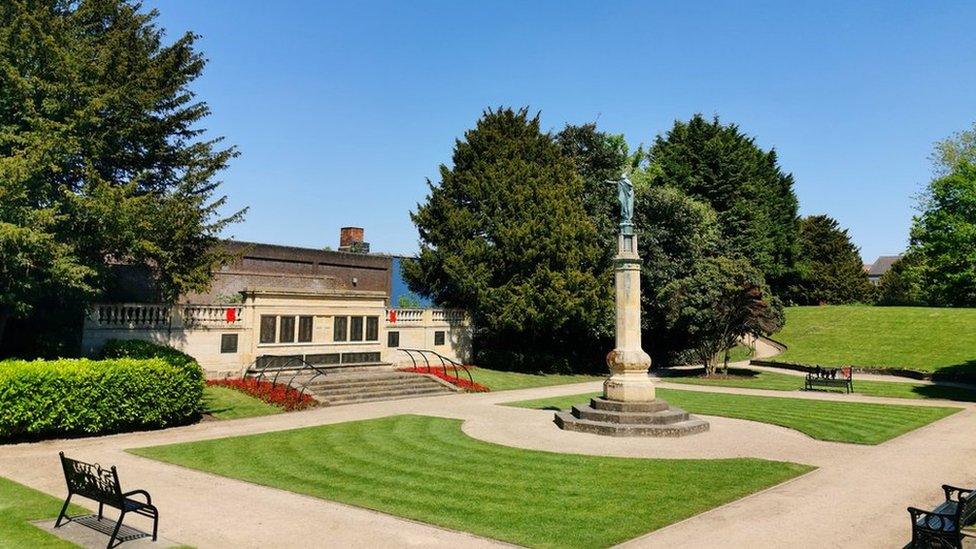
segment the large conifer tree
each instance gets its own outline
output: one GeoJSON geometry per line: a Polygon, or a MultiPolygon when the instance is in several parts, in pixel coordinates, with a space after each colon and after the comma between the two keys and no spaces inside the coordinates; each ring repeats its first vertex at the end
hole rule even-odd
{"type": "Polygon", "coordinates": [[[788,299],[798,304],[811,305],[826,303],[835,304],[870,301],[873,296],[873,287],[868,280],[858,248],[852,243],[846,229],[842,229],[837,221],[825,215],[807,216],[801,220],[799,261],[797,271],[797,281],[788,291],[788,299]]]}
{"type": "MultiPolygon", "coordinates": [[[[221,147],[219,139],[204,138],[198,124],[209,112],[206,103],[196,100],[189,86],[201,74],[206,60],[195,49],[196,36],[188,32],[169,45],[163,44],[163,30],[155,24],[156,12],[142,12],[138,3],[121,0],[13,0],[0,2],[0,328],[9,317],[27,316],[38,320],[18,332],[22,336],[69,321],[65,334],[77,333],[82,299],[99,297],[111,262],[139,263],[151,269],[163,299],[173,299],[184,291],[206,288],[212,266],[223,259],[214,245],[220,229],[239,215],[219,216],[224,199],[216,194],[218,174],[236,153],[233,147],[221,147]]],[[[56,341],[50,353],[71,352],[56,341]]]]}
{"type": "Polygon", "coordinates": [[[657,137],[648,155],[655,171],[655,184],[678,188],[689,196],[709,203],[718,214],[723,238],[721,248],[724,255],[743,257],[762,272],[775,293],[783,292],[793,274],[798,246],[798,202],[792,188],[793,177],[780,171],[775,151],[764,151],[755,144],[755,140],[742,133],[736,125],[723,125],[716,117],[710,121],[696,114],[689,122],[677,121],[666,135],[657,137]]]}
{"type": "Polygon", "coordinates": [[[564,155],[551,135],[540,131],[538,116],[530,117],[526,109],[514,110],[506,108],[486,111],[474,127],[456,142],[451,166],[440,166],[440,182],[430,183],[430,196],[411,216],[419,231],[421,248],[418,260],[404,265],[404,273],[412,290],[434,299],[439,305],[464,307],[472,312],[478,331],[477,349],[480,364],[539,371],[603,367],[592,358],[606,350],[592,342],[608,324],[611,281],[600,277],[598,265],[601,254],[596,231],[581,202],[583,182],[571,160],[564,155]]]}

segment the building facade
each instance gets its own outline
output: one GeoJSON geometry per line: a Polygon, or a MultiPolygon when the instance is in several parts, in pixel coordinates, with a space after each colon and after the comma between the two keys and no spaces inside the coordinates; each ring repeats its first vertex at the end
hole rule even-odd
{"type": "MultiPolygon", "coordinates": [[[[420,349],[433,351],[460,363],[471,363],[472,325],[464,311],[436,309],[397,309],[391,305],[392,257],[358,252],[331,251],[254,243],[228,242],[224,243],[237,259],[215,271],[209,292],[185,295],[174,305],[149,302],[113,301],[92,304],[85,319],[82,345],[85,352],[95,354],[109,339],[143,339],[172,346],[196,358],[209,377],[239,376],[249,369],[275,366],[287,357],[300,357],[303,361],[320,367],[409,366],[418,358],[402,349],[420,349]]],[[[132,296],[132,292],[120,292],[120,296],[132,296]]]]}

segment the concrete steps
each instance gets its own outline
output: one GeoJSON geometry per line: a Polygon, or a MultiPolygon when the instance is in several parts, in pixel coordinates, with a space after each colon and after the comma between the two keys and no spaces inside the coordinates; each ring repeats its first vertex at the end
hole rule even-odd
{"type": "Polygon", "coordinates": [[[448,394],[453,394],[459,390],[452,386],[426,375],[385,370],[376,371],[342,372],[315,378],[306,388],[324,405],[331,406],[346,404],[415,398],[448,394]]]}
{"type": "Polygon", "coordinates": [[[571,412],[558,412],[554,419],[556,425],[565,430],[612,436],[680,437],[707,431],[709,427],[708,422],[697,418],[681,409],[669,406],[665,401],[659,399],[651,402],[624,402],[612,401],[601,398],[593,398],[588,406],[573,406],[571,412]]]}

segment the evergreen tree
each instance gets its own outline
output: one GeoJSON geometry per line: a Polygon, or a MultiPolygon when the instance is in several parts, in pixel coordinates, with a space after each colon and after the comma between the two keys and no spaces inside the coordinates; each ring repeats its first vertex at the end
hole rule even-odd
{"type": "Polygon", "coordinates": [[[686,326],[670,323],[667,318],[668,310],[661,294],[664,288],[690,273],[696,264],[717,253],[720,240],[720,230],[716,214],[708,204],[689,198],[677,189],[637,184],[644,179],[639,173],[635,179],[635,201],[634,222],[642,264],[641,279],[643,339],[645,350],[650,354],[655,367],[671,365],[680,362],[684,352],[693,346],[693,334],[686,330],[686,326]]]}
{"type": "Polygon", "coordinates": [[[656,171],[655,184],[678,188],[690,196],[710,204],[717,211],[723,236],[722,254],[743,257],[762,272],[776,294],[784,291],[794,271],[798,244],[798,226],[797,199],[793,191],[793,177],[780,171],[775,151],[764,151],[755,144],[755,140],[742,133],[736,125],[722,125],[717,117],[710,121],[697,114],[689,122],[677,121],[666,135],[657,137],[648,155],[656,171]]]}
{"type": "Polygon", "coordinates": [[[420,233],[420,253],[416,261],[403,263],[404,275],[411,289],[443,305],[468,308],[478,329],[476,344],[480,364],[533,371],[574,370],[603,367],[598,358],[607,350],[594,342],[609,319],[611,281],[598,275],[601,254],[596,231],[582,204],[583,180],[550,134],[540,132],[538,116],[530,117],[525,109],[487,110],[474,127],[455,143],[452,166],[441,165],[439,183],[429,183],[430,194],[411,216],[420,233]]]}
{"type": "Polygon", "coordinates": [[[789,299],[799,304],[812,305],[827,303],[838,304],[869,301],[872,297],[873,287],[867,277],[859,251],[851,241],[847,230],[841,228],[837,221],[825,215],[803,217],[800,226],[800,249],[798,265],[798,280],[788,291],[789,299]]]}
{"type": "MultiPolygon", "coordinates": [[[[196,99],[188,87],[201,74],[206,60],[195,49],[196,36],[189,33],[164,46],[162,29],[155,24],[156,11],[142,12],[139,4],[122,0],[14,0],[0,4],[0,252],[0,328],[6,319],[55,310],[77,330],[82,300],[96,297],[105,285],[110,262],[138,263],[152,269],[164,300],[207,287],[212,266],[225,259],[214,245],[219,231],[242,215],[219,216],[225,198],[216,195],[216,176],[237,153],[233,147],[221,148],[219,139],[205,139],[197,124],[210,113],[206,104],[196,99]]],[[[49,323],[28,321],[20,334],[32,334],[49,323]]],[[[50,352],[61,353],[67,349],[57,345],[50,352]]]]}

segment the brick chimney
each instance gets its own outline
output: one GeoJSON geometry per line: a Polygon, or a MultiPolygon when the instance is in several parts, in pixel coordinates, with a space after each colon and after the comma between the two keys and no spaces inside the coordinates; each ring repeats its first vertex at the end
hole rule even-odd
{"type": "Polygon", "coordinates": [[[359,227],[341,227],[340,233],[339,251],[359,253],[369,253],[369,244],[364,241],[364,229],[359,227]]]}

